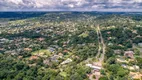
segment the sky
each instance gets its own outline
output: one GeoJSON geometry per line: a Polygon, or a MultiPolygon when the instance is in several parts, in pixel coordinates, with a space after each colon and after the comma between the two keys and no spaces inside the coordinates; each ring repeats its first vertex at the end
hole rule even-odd
{"type": "Polygon", "coordinates": [[[0,0],[0,11],[105,11],[122,12],[142,12],[142,0],[0,0]]]}

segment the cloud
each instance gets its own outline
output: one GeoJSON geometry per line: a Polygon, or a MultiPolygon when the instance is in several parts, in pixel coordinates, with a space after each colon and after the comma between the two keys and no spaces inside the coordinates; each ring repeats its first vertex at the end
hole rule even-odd
{"type": "Polygon", "coordinates": [[[0,11],[102,11],[100,10],[105,11],[110,10],[115,11],[119,11],[117,10],[124,11],[122,10],[126,11],[133,10],[138,11],[142,11],[142,0],[0,0],[0,11]]]}

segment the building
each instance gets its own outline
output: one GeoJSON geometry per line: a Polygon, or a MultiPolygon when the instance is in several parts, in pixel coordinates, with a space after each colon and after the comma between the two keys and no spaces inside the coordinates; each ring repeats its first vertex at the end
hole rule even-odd
{"type": "Polygon", "coordinates": [[[134,56],[134,52],[132,51],[125,51],[124,56],[127,57],[132,58],[133,60],[134,56]]]}
{"type": "Polygon", "coordinates": [[[31,60],[37,60],[38,58],[38,56],[32,56],[28,59],[31,60]]]}
{"type": "Polygon", "coordinates": [[[110,30],[109,32],[108,30],[107,34],[111,34],[110,30]]]}
{"type": "Polygon", "coordinates": [[[95,62],[92,64],[87,64],[85,65],[93,69],[90,74],[88,74],[89,79],[92,80],[99,80],[99,79],[101,76],[100,70],[102,69],[102,64],[99,62],[95,62]],[[95,76],[95,79],[92,77],[95,76]]]}
{"type": "Polygon", "coordinates": [[[61,64],[66,64],[72,62],[72,59],[68,58],[68,59],[62,62],[61,64]]]}
{"type": "Polygon", "coordinates": [[[86,64],[86,66],[87,66],[94,69],[95,70],[101,70],[103,68],[101,67],[96,65],[90,64],[86,64]]]}
{"type": "Polygon", "coordinates": [[[5,51],[4,53],[13,55],[17,55],[17,52],[14,50],[10,51],[5,51]]]}
{"type": "Polygon", "coordinates": [[[138,46],[141,47],[142,47],[142,43],[138,43],[138,46]]]}
{"type": "Polygon", "coordinates": [[[50,59],[52,62],[58,62],[59,56],[57,55],[52,56],[50,59]]]}
{"type": "Polygon", "coordinates": [[[51,47],[49,47],[48,50],[53,53],[56,49],[51,47]]]}
{"type": "Polygon", "coordinates": [[[46,40],[44,39],[46,38],[37,38],[37,40],[42,41],[46,40]]]}
{"type": "Polygon", "coordinates": [[[66,53],[70,52],[67,50],[62,51],[65,53],[66,53]]]}
{"type": "Polygon", "coordinates": [[[47,59],[42,62],[45,64],[50,65],[50,60],[47,59]]]}
{"type": "Polygon", "coordinates": [[[99,80],[100,76],[101,78],[101,73],[99,72],[94,72],[86,75],[89,77],[89,80],[99,80]],[[93,77],[94,75],[95,77],[96,78],[93,77]]]}
{"type": "Polygon", "coordinates": [[[100,62],[94,62],[93,65],[96,66],[102,67],[102,63],[100,62]]]}
{"type": "Polygon", "coordinates": [[[32,51],[32,48],[24,48],[24,51],[32,51]]]}
{"type": "Polygon", "coordinates": [[[140,67],[139,69],[139,66],[135,65],[131,66],[129,66],[125,64],[120,65],[124,68],[126,68],[133,71],[139,71],[140,67]]]}
{"type": "Polygon", "coordinates": [[[114,53],[117,54],[121,54],[123,52],[120,50],[114,50],[114,53]]]}
{"type": "Polygon", "coordinates": [[[129,76],[134,80],[142,80],[142,74],[141,74],[138,72],[130,72],[129,76]]]}

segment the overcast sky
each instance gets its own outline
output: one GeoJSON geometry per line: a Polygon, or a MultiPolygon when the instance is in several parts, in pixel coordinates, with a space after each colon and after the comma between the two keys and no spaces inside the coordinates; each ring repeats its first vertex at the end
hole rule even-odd
{"type": "Polygon", "coordinates": [[[134,12],[139,11],[137,12],[142,12],[142,0],[0,0],[0,11],[130,11],[134,12]]]}

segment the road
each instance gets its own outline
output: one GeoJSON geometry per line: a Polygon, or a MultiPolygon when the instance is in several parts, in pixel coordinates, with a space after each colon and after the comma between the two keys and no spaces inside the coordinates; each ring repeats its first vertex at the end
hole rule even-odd
{"type": "Polygon", "coordinates": [[[96,29],[98,37],[98,45],[99,43],[98,47],[99,45],[98,54],[97,52],[96,58],[99,59],[100,62],[103,62],[104,60],[104,58],[106,50],[106,46],[104,42],[104,40],[102,36],[101,29],[100,31],[100,27],[101,26],[97,25],[97,29],[96,29]]]}
{"type": "Polygon", "coordinates": [[[98,28],[99,29],[97,26],[96,33],[97,31],[98,41],[98,52],[96,56],[97,60],[99,58],[101,51],[101,40],[99,39],[101,39],[99,35],[100,35],[99,32],[98,28]]]}

